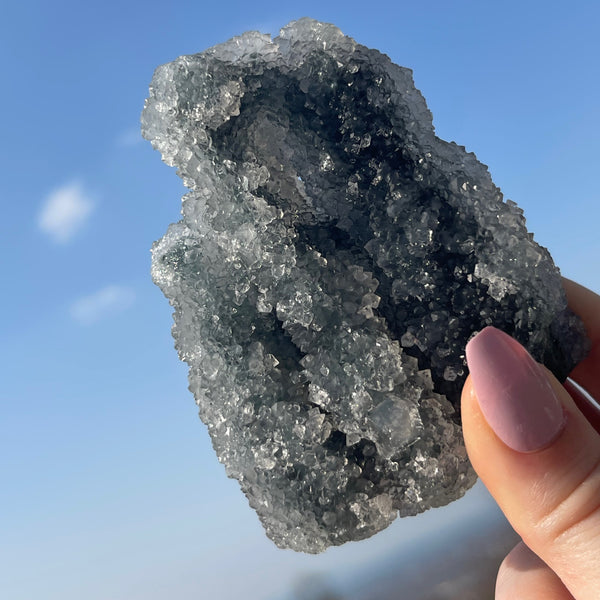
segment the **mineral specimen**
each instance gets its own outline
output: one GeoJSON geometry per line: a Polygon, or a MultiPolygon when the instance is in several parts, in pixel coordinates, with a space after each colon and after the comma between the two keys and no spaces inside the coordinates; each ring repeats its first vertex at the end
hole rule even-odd
{"type": "Polygon", "coordinates": [[[253,31],[196,55],[184,56],[156,70],[142,117],[143,134],[177,171],[190,191],[183,199],[182,217],[153,248],[152,276],[175,308],[173,333],[181,359],[188,363],[190,386],[227,474],[237,479],[272,540],[279,546],[309,552],[369,536],[389,525],[399,515],[412,515],[459,498],[475,481],[460,434],[459,393],[466,376],[464,347],[472,333],[492,323],[523,342],[533,355],[563,378],[586,351],[581,323],[568,311],[557,270],[548,254],[527,231],[521,209],[502,196],[475,155],[435,137],[431,115],[408,70],[392,63],[387,56],[358,44],[333,26],[303,18],[286,26],[275,39],[253,31]]]}

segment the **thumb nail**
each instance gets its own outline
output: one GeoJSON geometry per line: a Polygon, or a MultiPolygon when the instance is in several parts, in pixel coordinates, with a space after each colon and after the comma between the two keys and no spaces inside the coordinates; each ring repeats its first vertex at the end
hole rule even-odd
{"type": "Polygon", "coordinates": [[[552,442],[564,428],[564,415],[562,406],[544,371],[517,341],[494,327],[487,327],[478,334],[466,346],[466,356],[476,395],[484,417],[497,436],[509,447],[516,451],[525,453],[537,451],[552,442]]]}

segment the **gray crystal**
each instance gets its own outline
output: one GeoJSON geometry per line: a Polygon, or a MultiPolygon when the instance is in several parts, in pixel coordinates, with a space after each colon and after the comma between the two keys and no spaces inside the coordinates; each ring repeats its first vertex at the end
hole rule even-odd
{"type": "Polygon", "coordinates": [[[582,325],[567,309],[559,274],[547,251],[527,232],[522,211],[495,187],[485,166],[462,147],[437,139],[424,98],[414,86],[410,70],[395,65],[385,55],[360,45],[331,25],[304,18],[285,27],[276,39],[253,31],[196,55],[184,56],[156,70],[142,117],[143,133],[177,171],[190,191],[183,199],[182,217],[153,247],[152,276],[174,307],[173,333],[181,359],[188,363],[190,386],[227,474],[237,479],[272,540],[279,546],[309,552],[370,536],[400,516],[413,515],[459,498],[475,481],[462,441],[458,397],[466,376],[464,347],[471,334],[491,323],[519,339],[535,357],[563,378],[586,351],[582,325]]]}

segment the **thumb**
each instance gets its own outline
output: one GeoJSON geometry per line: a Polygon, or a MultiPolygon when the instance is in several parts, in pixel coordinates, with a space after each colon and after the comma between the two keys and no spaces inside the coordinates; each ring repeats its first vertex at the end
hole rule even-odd
{"type": "Polygon", "coordinates": [[[579,600],[597,599],[600,588],[600,437],[578,409],[569,394],[546,368],[536,363],[523,347],[511,337],[492,327],[487,327],[467,344],[467,360],[471,374],[463,390],[462,415],[465,441],[472,464],[514,528],[526,544],[560,579],[573,596],[579,600]]]}

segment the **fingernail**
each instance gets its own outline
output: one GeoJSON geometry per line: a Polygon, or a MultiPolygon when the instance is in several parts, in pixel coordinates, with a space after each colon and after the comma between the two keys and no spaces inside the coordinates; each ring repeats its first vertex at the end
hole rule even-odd
{"type": "Polygon", "coordinates": [[[544,372],[525,349],[517,341],[494,327],[487,327],[478,334],[466,345],[466,356],[475,391],[483,414],[489,425],[503,442],[515,451],[526,453],[541,449],[553,441],[564,427],[564,415],[562,406],[544,372]]]}

